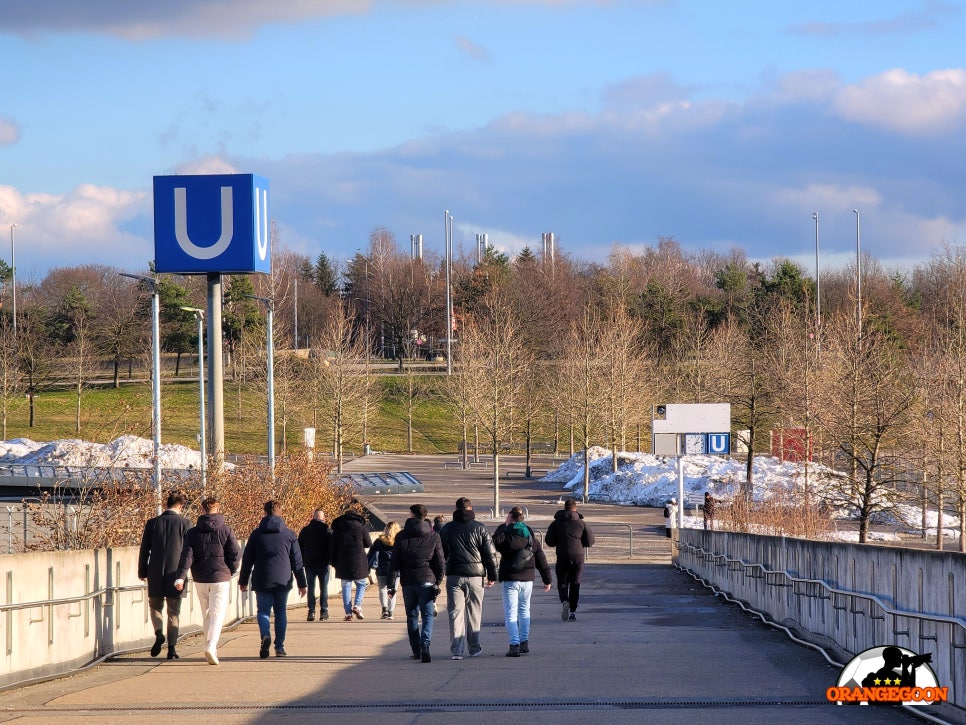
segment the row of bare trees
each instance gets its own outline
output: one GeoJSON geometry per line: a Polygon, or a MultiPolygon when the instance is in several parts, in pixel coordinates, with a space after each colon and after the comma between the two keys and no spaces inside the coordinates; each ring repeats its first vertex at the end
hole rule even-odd
{"type": "MultiPolygon", "coordinates": [[[[748,449],[746,497],[753,487],[751,455],[768,450],[771,431],[803,427],[815,460],[843,472],[832,502],[850,507],[858,517],[863,541],[876,516],[911,498],[942,515],[951,508],[957,513],[962,548],[966,503],[966,251],[953,245],[914,271],[887,273],[868,254],[863,261],[861,306],[856,294],[855,268],[824,273],[819,320],[815,282],[796,264],[781,258],[766,266],[748,261],[741,252],[687,254],[670,238],[640,252],[617,247],[604,264],[578,263],[559,250],[549,259],[526,250],[512,259],[489,248],[482,260],[458,256],[452,270],[454,330],[447,329],[445,271],[440,258],[411,259],[385,229],[376,229],[366,249],[339,268],[321,254],[317,260],[277,251],[273,275],[230,278],[225,298],[227,368],[238,392],[237,414],[242,416],[242,391],[264,391],[264,317],[249,295],[269,296],[274,302],[277,348],[275,377],[277,417],[284,434],[290,425],[314,425],[340,468],[344,449],[375,442],[372,424],[381,389],[371,367],[379,357],[396,359],[405,374],[407,360],[436,357],[453,345],[453,375],[431,385],[449,401],[464,438],[479,431],[495,460],[494,483],[499,483],[500,454],[511,446],[539,439],[572,451],[599,445],[617,451],[648,446],[652,405],[664,402],[730,402],[735,430],[748,449]]],[[[10,340],[8,315],[0,319],[0,393],[5,421],[10,400],[50,379],[52,369],[76,385],[78,412],[90,367],[107,364],[116,381],[125,363],[136,370],[147,351],[146,292],[106,269],[56,270],[20,295],[25,300],[16,345],[10,340]]],[[[201,280],[163,280],[164,344],[170,352],[190,352],[194,343],[191,318],[176,311],[177,304],[199,304],[204,298],[201,280]]],[[[430,382],[409,370],[402,386],[409,450],[413,448],[415,408],[430,382]]],[[[803,500],[818,494],[807,472],[803,500]]]]}

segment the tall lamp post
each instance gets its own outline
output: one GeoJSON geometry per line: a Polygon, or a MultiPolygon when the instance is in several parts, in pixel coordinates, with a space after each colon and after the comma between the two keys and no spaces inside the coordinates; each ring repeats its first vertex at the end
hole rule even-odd
{"type": "Polygon", "coordinates": [[[861,261],[860,238],[860,214],[857,209],[853,209],[856,220],[856,263],[857,267],[856,274],[857,304],[856,302],[857,319],[858,341],[861,344],[862,336],[862,309],[861,286],[861,261]]]}
{"type": "Polygon", "coordinates": [[[814,221],[815,233],[815,263],[816,285],[816,341],[818,356],[821,357],[821,297],[819,251],[819,215],[816,211],[812,216],[814,221]]]}
{"type": "Polygon", "coordinates": [[[453,330],[452,317],[451,274],[452,244],[452,238],[453,216],[446,210],[444,214],[445,271],[446,295],[446,347],[447,351],[446,360],[447,375],[452,375],[452,334],[453,330]]]}
{"type": "Polygon", "coordinates": [[[158,516],[162,511],[160,442],[161,438],[160,369],[160,305],[157,279],[143,275],[123,273],[119,275],[140,281],[149,286],[152,292],[152,422],[154,453],[154,485],[158,516]]]}
{"type": "Polygon", "coordinates": [[[268,392],[267,414],[268,436],[267,444],[268,448],[268,464],[270,477],[274,482],[275,450],[274,395],[273,332],[273,303],[270,298],[254,296],[246,296],[251,299],[259,301],[265,305],[267,312],[267,370],[268,392]]]}
{"type": "Polygon", "coordinates": [[[14,342],[16,342],[17,336],[17,315],[16,292],[16,276],[15,253],[15,235],[14,231],[18,224],[13,222],[10,227],[11,253],[11,277],[12,299],[12,325],[14,342]]]}
{"type": "Polygon", "coordinates": [[[200,471],[203,496],[207,492],[206,470],[206,430],[205,397],[204,352],[204,311],[198,308],[190,307],[182,307],[179,309],[192,313],[197,322],[198,355],[199,391],[199,433],[200,471]]]}

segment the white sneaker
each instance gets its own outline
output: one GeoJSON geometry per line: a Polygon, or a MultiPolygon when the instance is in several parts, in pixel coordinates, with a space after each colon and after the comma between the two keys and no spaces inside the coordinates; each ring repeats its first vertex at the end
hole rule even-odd
{"type": "Polygon", "coordinates": [[[205,658],[210,665],[219,665],[219,660],[215,651],[213,650],[205,650],[205,658]]]}

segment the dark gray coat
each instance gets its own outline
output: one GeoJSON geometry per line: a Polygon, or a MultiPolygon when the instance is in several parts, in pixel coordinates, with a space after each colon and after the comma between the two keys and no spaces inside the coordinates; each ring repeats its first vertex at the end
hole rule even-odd
{"type": "Polygon", "coordinates": [[[148,520],[145,525],[139,552],[138,571],[138,579],[147,579],[149,597],[162,597],[177,598],[183,596],[183,592],[179,591],[173,586],[178,576],[178,570],[183,548],[184,539],[190,525],[187,519],[177,512],[169,509],[158,516],[148,520]]]}

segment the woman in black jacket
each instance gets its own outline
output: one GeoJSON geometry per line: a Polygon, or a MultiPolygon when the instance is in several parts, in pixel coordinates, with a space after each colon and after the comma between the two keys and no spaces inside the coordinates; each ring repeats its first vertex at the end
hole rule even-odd
{"type": "Polygon", "coordinates": [[[293,574],[297,582],[300,597],[305,596],[307,589],[300,549],[295,535],[278,515],[280,508],[274,500],[264,503],[265,516],[250,536],[243,554],[239,583],[242,592],[246,592],[250,583],[256,594],[257,618],[261,639],[260,658],[267,658],[271,644],[270,629],[270,616],[273,609],[275,616],[275,656],[285,656],[284,643],[287,625],[287,598],[292,585],[293,574]]]}
{"type": "Polygon", "coordinates": [[[514,507],[508,515],[505,523],[500,525],[493,535],[493,542],[501,557],[498,571],[499,579],[502,583],[505,624],[509,640],[509,649],[506,656],[515,657],[529,653],[530,603],[536,567],[540,572],[545,591],[549,591],[552,584],[551,571],[539,541],[533,536],[533,532],[524,522],[524,512],[518,507],[514,507]]]}
{"type": "MultiPolygon", "coordinates": [[[[352,621],[353,615],[360,620],[364,619],[362,609],[369,571],[367,550],[373,545],[366,522],[362,515],[351,508],[333,521],[330,538],[330,563],[334,567],[336,576],[342,580],[342,594],[346,621],[352,621]],[[355,599],[352,598],[352,584],[356,586],[355,599]]],[[[354,498],[352,504],[359,505],[354,498]]]]}

